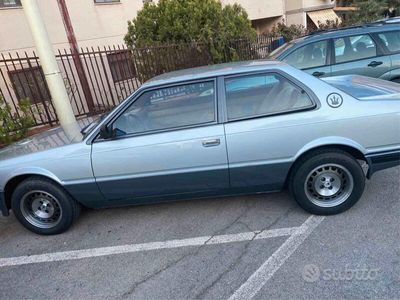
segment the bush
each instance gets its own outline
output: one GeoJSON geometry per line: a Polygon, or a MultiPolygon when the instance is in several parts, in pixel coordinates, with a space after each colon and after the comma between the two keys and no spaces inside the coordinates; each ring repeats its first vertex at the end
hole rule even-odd
{"type": "Polygon", "coordinates": [[[282,37],[285,39],[285,43],[290,41],[306,34],[307,34],[307,29],[302,25],[293,25],[288,26],[283,23],[278,23],[278,24],[274,26],[271,32],[272,37],[282,37]]]}
{"type": "Polygon", "coordinates": [[[26,136],[28,130],[34,123],[32,118],[29,114],[30,110],[30,103],[28,99],[23,99],[19,101],[18,108],[21,114],[13,113],[11,108],[4,100],[0,95],[0,144],[7,144],[22,138],[26,136]]]}
{"type": "Polygon", "coordinates": [[[135,48],[133,52],[135,59],[135,65],[140,81],[143,82],[157,75],[176,70],[212,64],[213,61],[207,48],[204,44],[198,43],[183,43],[185,44],[167,45],[160,47],[156,46],[144,48],[135,48]]]}
{"type": "Polygon", "coordinates": [[[204,44],[210,54],[213,63],[220,63],[227,59],[225,55],[229,55],[228,60],[235,60],[236,55],[235,50],[229,46],[229,41],[240,39],[254,39],[256,36],[256,31],[251,27],[251,23],[245,10],[238,4],[224,6],[217,0],[161,0],[156,3],[146,3],[143,9],[139,11],[137,17],[128,23],[128,32],[125,37],[125,42],[130,49],[139,48],[164,44],[183,43],[189,44],[194,42],[204,44]]]}
{"type": "Polygon", "coordinates": [[[346,24],[338,19],[334,20],[327,20],[326,23],[324,23],[318,22],[319,28],[318,30],[326,30],[340,28],[346,26],[346,24]]]}

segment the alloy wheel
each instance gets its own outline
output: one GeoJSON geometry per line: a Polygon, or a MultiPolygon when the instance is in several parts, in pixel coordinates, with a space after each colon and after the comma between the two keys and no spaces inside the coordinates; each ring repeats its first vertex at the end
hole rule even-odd
{"type": "Polygon", "coordinates": [[[26,193],[22,198],[20,204],[21,211],[24,218],[31,224],[37,227],[46,229],[55,227],[60,221],[62,217],[62,209],[58,199],[45,191],[36,190],[26,193]]]}
{"type": "Polygon", "coordinates": [[[307,175],[304,187],[305,193],[308,199],[314,204],[321,207],[334,207],[339,205],[346,201],[350,196],[353,190],[354,184],[353,176],[351,174],[345,167],[337,164],[324,164],[314,169],[307,175]]]}

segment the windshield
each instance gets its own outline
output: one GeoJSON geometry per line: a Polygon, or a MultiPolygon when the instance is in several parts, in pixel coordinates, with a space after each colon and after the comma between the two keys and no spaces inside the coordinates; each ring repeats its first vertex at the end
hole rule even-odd
{"type": "Polygon", "coordinates": [[[275,50],[270,53],[267,58],[271,59],[275,59],[282,54],[282,53],[291,48],[295,45],[293,42],[289,42],[289,43],[284,44],[275,50]]]}
{"type": "Polygon", "coordinates": [[[388,99],[400,99],[400,84],[378,79],[361,76],[339,76],[337,77],[325,78],[324,81],[350,95],[356,98],[361,100],[388,99]]]}

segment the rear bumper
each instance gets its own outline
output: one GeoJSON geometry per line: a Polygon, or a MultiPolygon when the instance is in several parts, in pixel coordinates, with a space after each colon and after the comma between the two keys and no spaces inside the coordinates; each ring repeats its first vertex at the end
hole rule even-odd
{"type": "Polygon", "coordinates": [[[400,149],[397,150],[389,151],[373,153],[366,155],[366,156],[369,166],[367,177],[369,178],[373,175],[372,174],[378,171],[393,167],[400,165],[400,149]]]}
{"type": "Polygon", "coordinates": [[[9,209],[7,207],[5,199],[5,193],[0,191],[0,212],[1,212],[3,216],[9,216],[9,209]]]}

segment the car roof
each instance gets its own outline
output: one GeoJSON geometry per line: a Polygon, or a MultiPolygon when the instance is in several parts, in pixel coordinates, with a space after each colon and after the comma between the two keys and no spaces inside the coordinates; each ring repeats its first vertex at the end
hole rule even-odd
{"type": "Polygon", "coordinates": [[[196,80],[213,77],[243,73],[257,71],[262,71],[264,70],[281,68],[283,66],[287,66],[286,63],[270,60],[252,60],[250,61],[244,61],[211,65],[180,70],[162,74],[151,79],[144,84],[143,87],[157,86],[160,85],[174,83],[191,80],[196,80]]]}
{"type": "Polygon", "coordinates": [[[309,42],[328,39],[337,37],[354,35],[359,34],[373,32],[388,31],[395,30],[399,30],[400,18],[394,18],[375,22],[366,24],[348,27],[334,29],[322,30],[303,36],[291,42],[295,44],[299,45],[305,42],[309,42]]]}

